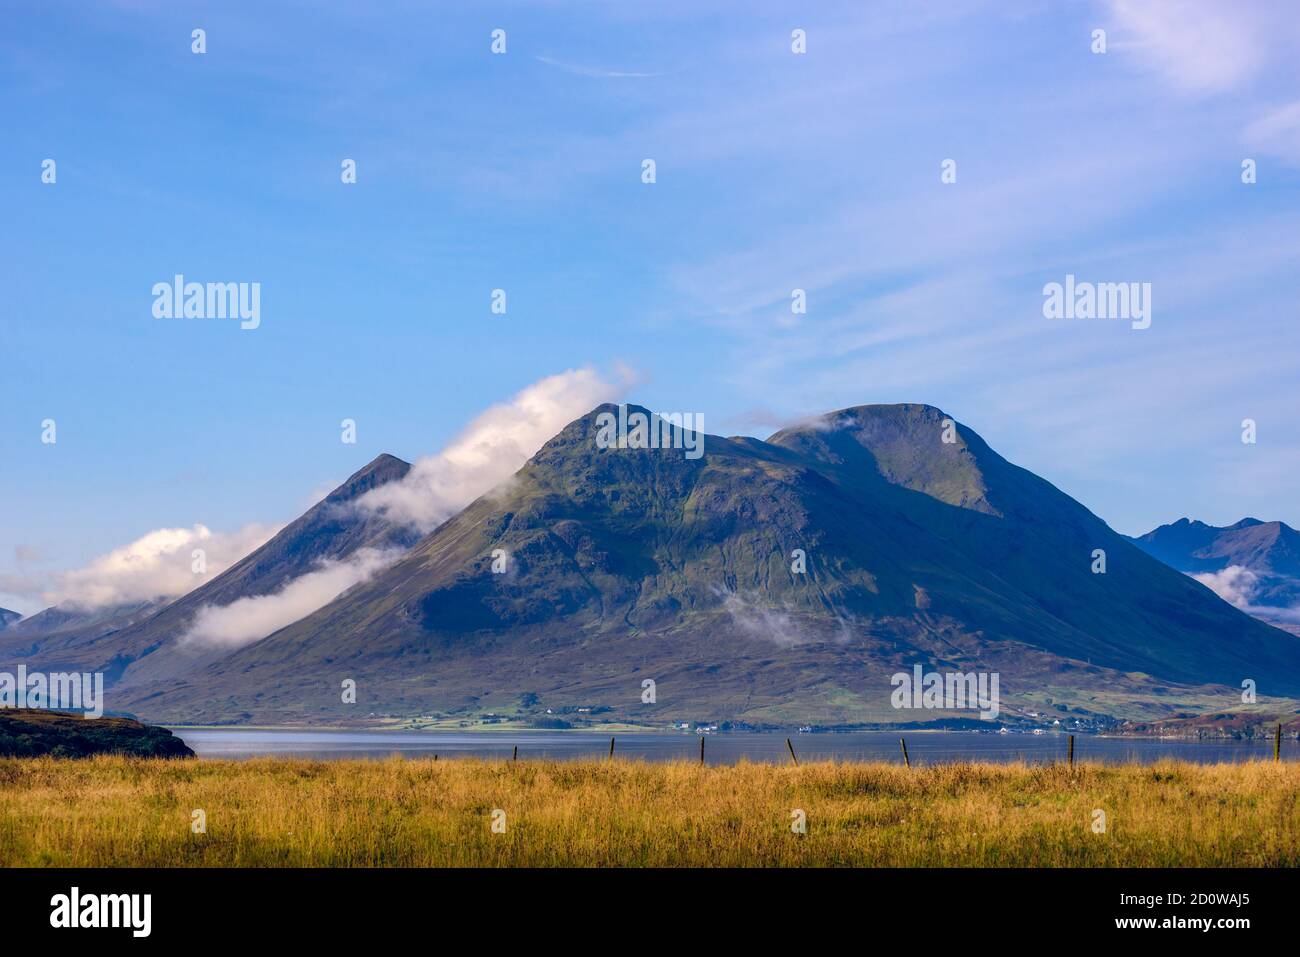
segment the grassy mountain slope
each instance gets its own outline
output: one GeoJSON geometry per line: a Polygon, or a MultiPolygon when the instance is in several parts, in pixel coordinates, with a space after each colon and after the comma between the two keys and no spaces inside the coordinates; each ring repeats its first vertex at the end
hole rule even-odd
{"type": "Polygon", "coordinates": [[[1003,696],[1035,707],[1138,716],[1157,698],[1181,703],[1227,693],[1245,677],[1268,674],[1278,693],[1300,694],[1300,659],[1291,638],[1235,610],[1202,586],[1151,558],[1049,483],[1005,461],[962,426],[944,443],[944,414],[928,406],[905,405],[850,408],[762,440],[707,436],[704,458],[690,461],[679,449],[599,449],[594,442],[596,410],[567,426],[507,483],[441,525],[386,571],[294,625],[182,678],[126,691],[129,708],[165,720],[352,719],[369,714],[484,713],[589,707],[620,718],[650,722],[707,717],[770,723],[853,723],[927,720],[935,715],[891,708],[889,675],[918,663],[943,671],[999,671],[1003,696]],[[339,688],[345,679],[357,681],[357,705],[342,704],[339,688]],[[492,572],[494,550],[510,554],[506,574],[492,572]],[[1092,573],[1095,548],[1106,551],[1106,574],[1092,573]],[[805,554],[806,573],[791,571],[796,548],[805,554]],[[642,700],[645,678],[655,681],[655,702],[642,700]]]}

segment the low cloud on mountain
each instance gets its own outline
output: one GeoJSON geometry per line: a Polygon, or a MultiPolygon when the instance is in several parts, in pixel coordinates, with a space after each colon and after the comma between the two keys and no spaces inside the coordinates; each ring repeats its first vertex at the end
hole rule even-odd
{"type": "Polygon", "coordinates": [[[1255,573],[1240,565],[1231,565],[1221,571],[1191,575],[1194,579],[1205,585],[1222,598],[1237,607],[1247,611],[1250,605],[1250,599],[1257,585],[1259,578],[1255,573]]]}
{"type": "Polygon", "coordinates": [[[317,610],[351,587],[371,577],[398,557],[402,550],[362,549],[345,561],[324,562],[315,570],[292,580],[278,591],[272,594],[243,598],[224,606],[205,605],[197,612],[189,629],[179,642],[184,645],[198,645],[231,650],[261,639],[317,610]]]}
{"type": "Polygon", "coordinates": [[[507,402],[494,405],[475,418],[445,449],[416,461],[405,479],[371,491],[358,502],[358,507],[378,512],[393,522],[413,525],[423,532],[431,531],[441,522],[514,474],[545,442],[569,423],[603,402],[616,401],[633,382],[633,374],[625,369],[617,370],[614,381],[608,381],[588,367],[549,376],[525,388],[507,402]]]}
{"type": "Polygon", "coordinates": [[[1231,565],[1217,572],[1194,574],[1190,576],[1208,587],[1222,598],[1241,610],[1258,617],[1300,624],[1300,607],[1281,607],[1256,604],[1253,600],[1260,584],[1260,576],[1244,566],[1231,565]]]}
{"type": "MultiPolygon", "coordinates": [[[[600,403],[618,398],[635,380],[629,369],[617,369],[612,381],[585,367],[544,378],[480,414],[443,450],[418,460],[403,479],[383,484],[362,495],[353,506],[383,520],[425,533],[478,497],[509,479],[553,434],[600,403]]],[[[84,568],[43,574],[30,572],[0,577],[0,591],[81,610],[108,608],[142,601],[180,597],[214,577],[268,541],[281,528],[252,524],[234,533],[215,533],[200,523],[190,528],[160,528],[87,564],[84,568]],[[203,548],[206,573],[193,572],[194,550],[203,548]]],[[[267,595],[252,595],[224,605],[203,605],[180,640],[185,644],[235,648],[257,640],[313,612],[394,560],[402,549],[365,548],[343,560],[326,560],[267,595]]]]}
{"type": "MultiPolygon", "coordinates": [[[[391,522],[427,532],[478,497],[510,478],[554,433],[595,406],[618,397],[631,382],[631,374],[621,369],[612,383],[587,367],[551,376],[530,385],[507,402],[492,406],[472,421],[448,447],[417,461],[402,480],[384,484],[364,494],[354,506],[391,522]]],[[[321,608],[349,588],[368,579],[399,556],[400,550],[364,549],[345,560],[327,562],[288,583],[273,594],[244,598],[224,606],[203,606],[180,641],[184,644],[232,649],[257,641],[321,608]]]]}

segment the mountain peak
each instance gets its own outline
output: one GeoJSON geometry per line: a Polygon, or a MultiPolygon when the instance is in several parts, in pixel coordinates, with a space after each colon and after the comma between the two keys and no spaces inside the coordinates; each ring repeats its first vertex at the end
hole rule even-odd
{"type": "Polygon", "coordinates": [[[388,453],[382,453],[362,468],[354,473],[327,496],[325,501],[332,503],[352,500],[379,486],[404,478],[411,468],[410,464],[388,453]]]}
{"type": "Polygon", "coordinates": [[[956,506],[997,515],[999,510],[987,497],[995,476],[1015,481],[1008,470],[1013,468],[987,446],[977,434],[961,425],[937,407],[916,403],[848,407],[773,434],[767,441],[818,460],[868,474],[875,473],[889,483],[956,506]]]}
{"type": "Polygon", "coordinates": [[[845,408],[828,414],[832,416],[851,413],[861,417],[912,418],[929,420],[946,418],[946,414],[940,408],[924,403],[870,403],[845,408]]]}
{"type": "Polygon", "coordinates": [[[1218,573],[1231,566],[1243,567],[1255,576],[1252,602],[1259,607],[1290,608],[1300,599],[1300,534],[1281,521],[1266,522],[1247,516],[1230,526],[1218,527],[1187,519],[1161,526],[1134,540],[1139,547],[1178,570],[1191,574],[1218,573]]]}
{"type": "MultiPolygon", "coordinates": [[[[673,441],[672,448],[679,448],[684,435],[703,428],[702,414],[687,414],[685,423],[668,413],[660,413],[639,404],[604,402],[572,421],[547,441],[529,461],[543,464],[587,458],[591,453],[598,450],[602,430],[608,427],[610,421],[602,417],[611,416],[618,436],[626,429],[629,436],[638,429],[642,430],[637,441],[650,442],[647,451],[659,450],[661,441],[673,441]],[[644,416],[646,421],[629,421],[634,414],[644,416]],[[672,439],[662,430],[677,429],[672,439]],[[684,424],[686,431],[680,432],[684,424]]],[[[715,436],[707,436],[707,442],[703,444],[703,454],[720,447],[716,443],[729,443],[727,439],[715,436]]],[[[609,435],[611,442],[616,435],[609,435]]]]}
{"type": "Polygon", "coordinates": [[[846,407],[816,416],[780,430],[768,438],[769,442],[784,434],[809,429],[825,431],[860,428],[871,424],[888,425],[902,429],[915,429],[941,423],[949,417],[939,408],[923,403],[897,403],[893,404],[868,404],[846,407]]]}

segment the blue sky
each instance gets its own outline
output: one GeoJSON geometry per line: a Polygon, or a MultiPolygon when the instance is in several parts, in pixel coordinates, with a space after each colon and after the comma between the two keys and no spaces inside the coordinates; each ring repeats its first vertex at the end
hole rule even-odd
{"type": "Polygon", "coordinates": [[[3,373],[0,377],[0,605],[31,613],[49,596],[42,583],[156,530],[203,525],[222,535],[282,523],[382,450],[413,460],[446,446],[477,414],[549,376],[588,367],[650,408],[703,412],[708,432],[767,434],[792,418],[853,404],[912,401],[936,404],[1128,534],[1186,515],[1223,525],[1248,515],[1300,524],[1297,315],[1300,298],[1300,19],[1280,3],[863,3],[304,3],[262,2],[14,4],[0,38],[0,174],[3,373]],[[179,272],[191,280],[260,282],[262,326],[153,318],[151,287],[179,272]],[[1151,282],[1153,325],[1044,319],[1042,286],[1070,273],[1098,282],[1151,282]],[[807,315],[790,314],[793,288],[807,289],[807,315]],[[339,442],[341,419],[357,420],[357,444],[339,442]],[[1258,444],[1240,442],[1242,419],[1258,421],[1258,444]],[[507,290],[507,315],[489,311],[493,288],[507,290]],[[357,160],[357,184],[339,182],[344,158],[357,160]],[[1258,183],[1241,183],[1242,159],[1257,160],[1258,183]],[[807,54],[791,53],[792,29],[807,31],[807,54]],[[207,53],[191,53],[192,29],[207,31],[207,53]],[[642,159],[657,161],[657,183],[641,183],[642,159]],[[1090,52],[1092,30],[1106,29],[1107,53],[1090,52]],[[940,183],[940,163],[956,159],[957,182],[940,183]],[[57,160],[57,183],[41,183],[43,159],[57,160]],[[57,421],[58,443],[41,444],[44,419],[57,421]],[[506,30],[507,53],[492,55],[490,33],[506,30]]]}

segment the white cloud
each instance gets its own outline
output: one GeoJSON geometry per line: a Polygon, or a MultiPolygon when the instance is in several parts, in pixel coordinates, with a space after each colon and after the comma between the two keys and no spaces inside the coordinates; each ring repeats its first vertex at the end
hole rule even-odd
{"type": "Polygon", "coordinates": [[[1285,607],[1254,604],[1253,600],[1259,585],[1259,575],[1242,566],[1231,565],[1218,572],[1193,574],[1191,577],[1205,585],[1226,601],[1248,614],[1264,619],[1294,623],[1300,623],[1300,607],[1285,607]]]}
{"type": "Polygon", "coordinates": [[[38,595],[46,606],[58,604],[80,609],[91,610],[162,598],[179,597],[219,574],[270,538],[279,529],[253,523],[233,533],[215,533],[200,523],[190,528],[165,528],[155,530],[128,544],[96,558],[83,567],[40,575],[12,576],[0,584],[17,594],[38,595]],[[207,572],[197,575],[193,570],[195,549],[203,549],[207,572]]]}
{"type": "Polygon", "coordinates": [[[1250,610],[1250,602],[1258,583],[1258,575],[1243,566],[1231,565],[1218,572],[1194,574],[1191,577],[1208,587],[1226,601],[1243,610],[1250,610]]]}
{"type": "Polygon", "coordinates": [[[474,419],[451,444],[438,453],[416,460],[405,479],[373,490],[360,499],[357,506],[378,512],[393,521],[413,525],[426,532],[514,474],[541,446],[565,426],[601,403],[616,400],[634,381],[630,370],[618,369],[614,382],[607,381],[588,367],[547,377],[525,388],[508,402],[493,406],[474,419]]]}
{"type": "MultiPolygon", "coordinates": [[[[1113,28],[1112,49],[1133,66],[1159,76],[1166,86],[1180,94],[1199,98],[1217,97],[1239,123],[1252,113],[1257,117],[1241,130],[1242,141],[1251,152],[1279,158],[1293,166],[1300,161],[1300,101],[1276,100],[1276,91],[1292,91],[1291,65],[1300,57],[1300,18],[1289,4],[1263,2],[1231,4],[1210,0],[1107,0],[1108,26],[1113,28]]],[[[1201,113],[1207,141],[1213,142],[1212,127],[1205,112],[1201,113]]]]}
{"type": "Polygon", "coordinates": [[[1275,26],[1285,28],[1285,20],[1294,15],[1281,8],[1271,9],[1265,4],[1232,4],[1206,0],[1110,0],[1109,11],[1119,29],[1116,47],[1141,58],[1173,85],[1188,93],[1209,93],[1232,89],[1254,76],[1270,57],[1275,26]]]}
{"type": "Polygon", "coordinates": [[[353,586],[366,580],[401,555],[401,551],[368,549],[358,551],[346,560],[322,563],[318,568],[291,581],[273,594],[242,598],[223,606],[205,605],[197,612],[188,630],[179,640],[180,645],[197,645],[232,650],[254,642],[316,611],[353,586]]]}

